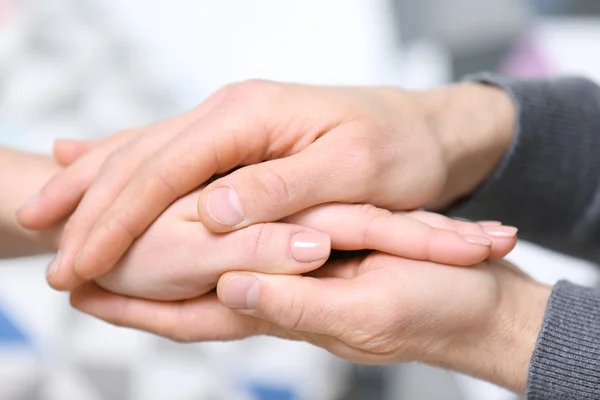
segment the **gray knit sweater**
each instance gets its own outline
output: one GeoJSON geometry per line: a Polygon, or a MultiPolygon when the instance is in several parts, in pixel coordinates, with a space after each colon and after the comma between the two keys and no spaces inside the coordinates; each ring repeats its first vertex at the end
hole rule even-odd
{"type": "MultiPolygon", "coordinates": [[[[507,154],[489,180],[470,197],[456,206],[451,213],[473,219],[494,219],[519,227],[521,238],[549,248],[600,263],[600,87],[588,80],[579,78],[565,78],[553,80],[519,80],[486,74],[470,78],[499,86],[510,94],[518,108],[518,124],[514,139],[507,154]]],[[[527,389],[527,399],[600,399],[600,292],[561,281],[553,288],[530,368],[527,389]]]]}

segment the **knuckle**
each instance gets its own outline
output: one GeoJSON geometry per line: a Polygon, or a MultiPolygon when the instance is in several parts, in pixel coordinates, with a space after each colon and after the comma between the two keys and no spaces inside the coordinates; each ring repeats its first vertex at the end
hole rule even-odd
{"type": "Polygon", "coordinates": [[[270,244],[271,244],[274,234],[273,227],[269,224],[257,224],[246,228],[241,231],[243,234],[239,250],[238,258],[244,262],[252,264],[256,263],[263,259],[263,255],[268,253],[270,244]]]}
{"type": "Polygon", "coordinates": [[[261,201],[265,202],[266,207],[273,209],[278,208],[292,200],[292,194],[290,193],[290,189],[285,178],[278,172],[272,169],[265,169],[255,181],[257,186],[257,191],[261,196],[261,201]]]}
{"type": "Polygon", "coordinates": [[[353,346],[373,354],[384,356],[397,353],[399,348],[401,348],[405,342],[408,335],[410,321],[408,321],[404,313],[395,313],[383,311],[372,310],[372,314],[359,328],[352,332],[350,342],[353,346]]]}
{"type": "Polygon", "coordinates": [[[378,226],[379,222],[385,219],[393,216],[393,213],[387,210],[378,208],[372,205],[368,204],[361,204],[359,207],[365,221],[366,221],[363,233],[362,242],[367,248],[373,247],[374,239],[373,239],[378,231],[378,226]]]}
{"type": "Polygon", "coordinates": [[[151,175],[151,181],[161,189],[165,190],[169,193],[171,198],[176,199],[182,197],[184,193],[177,189],[180,185],[173,181],[173,180],[166,172],[162,171],[157,171],[151,175]]]}
{"type": "MultiPolygon", "coordinates": [[[[364,196],[368,189],[374,186],[375,182],[379,182],[382,175],[386,172],[382,166],[382,160],[380,148],[374,144],[368,135],[356,136],[349,138],[344,147],[339,151],[335,157],[336,165],[343,166],[345,173],[352,177],[355,183],[354,188],[354,192],[358,196],[364,196]]],[[[360,200],[363,198],[359,197],[356,200],[360,200]]]]}
{"type": "Polygon", "coordinates": [[[138,235],[137,230],[126,218],[126,214],[120,213],[115,213],[112,218],[108,219],[100,224],[97,229],[105,235],[110,236],[114,235],[117,232],[121,232],[128,242],[132,242],[138,235]]]}
{"type": "Polygon", "coordinates": [[[121,159],[121,154],[123,150],[120,148],[110,154],[105,160],[102,165],[100,169],[100,173],[103,174],[108,173],[117,169],[120,163],[121,159]]]}
{"type": "Polygon", "coordinates": [[[283,304],[279,309],[275,318],[279,326],[287,330],[297,330],[301,326],[305,313],[305,307],[303,302],[299,300],[297,296],[293,292],[289,294],[289,300],[283,304]]]}
{"type": "Polygon", "coordinates": [[[270,81],[258,79],[251,79],[245,81],[234,83],[227,85],[222,89],[223,97],[228,101],[234,103],[241,103],[247,106],[249,105],[261,107],[272,103],[277,99],[281,92],[282,84],[270,81]]]}
{"type": "Polygon", "coordinates": [[[184,344],[193,342],[194,338],[192,332],[195,325],[200,321],[196,321],[196,314],[188,312],[190,310],[185,306],[186,302],[181,302],[178,310],[176,318],[171,319],[169,323],[164,326],[162,330],[169,339],[175,342],[184,344]]]}

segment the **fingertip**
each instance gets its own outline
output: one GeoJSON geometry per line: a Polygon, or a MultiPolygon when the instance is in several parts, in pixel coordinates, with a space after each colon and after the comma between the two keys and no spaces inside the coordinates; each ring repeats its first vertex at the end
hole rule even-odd
{"type": "Polygon", "coordinates": [[[485,237],[476,235],[468,234],[464,234],[460,236],[466,241],[471,244],[479,246],[482,246],[490,248],[491,247],[493,242],[489,239],[485,237]]]}
{"type": "Polygon", "coordinates": [[[50,286],[55,290],[63,292],[66,291],[72,291],[76,289],[82,285],[87,281],[80,278],[72,273],[67,273],[57,272],[52,275],[47,276],[47,281],[50,286]]]}
{"type": "Polygon", "coordinates": [[[78,253],[73,263],[73,271],[76,276],[80,279],[85,281],[89,281],[101,275],[103,271],[101,272],[95,270],[95,268],[89,266],[84,255],[84,251],[83,250],[78,253]]]}
{"type": "Polygon", "coordinates": [[[220,283],[220,291],[218,288],[218,297],[222,304],[230,308],[252,309],[257,305],[259,297],[260,287],[258,279],[251,274],[243,273],[238,273],[227,277],[220,283]]]}
{"type": "Polygon", "coordinates": [[[54,289],[58,291],[72,291],[86,282],[74,274],[69,265],[65,262],[65,258],[63,256],[64,253],[60,248],[48,266],[46,274],[46,278],[49,285],[54,289]]]}
{"type": "Polygon", "coordinates": [[[54,141],[53,148],[53,155],[55,159],[61,166],[65,167],[70,165],[87,152],[96,144],[96,141],[83,141],[71,139],[58,139],[54,141]]]}
{"type": "Polygon", "coordinates": [[[205,188],[199,197],[197,207],[199,220],[209,230],[216,233],[225,233],[240,229],[248,225],[244,215],[244,211],[239,196],[234,188],[230,186],[216,186],[211,184],[205,188]]]}
{"type": "Polygon", "coordinates": [[[38,206],[42,199],[42,192],[37,192],[25,201],[17,211],[16,214],[17,220],[19,224],[28,229],[36,229],[40,224],[39,218],[37,218],[38,214],[38,206]]]}
{"type": "Polygon", "coordinates": [[[518,232],[518,228],[511,226],[502,225],[500,226],[484,226],[483,231],[488,235],[497,238],[507,239],[516,238],[518,232]]]}
{"type": "Polygon", "coordinates": [[[494,241],[490,255],[488,258],[492,260],[502,259],[506,257],[515,247],[517,243],[517,237],[512,238],[494,238],[493,242],[494,241]]]}
{"type": "Polygon", "coordinates": [[[447,231],[451,236],[448,236],[440,242],[436,242],[437,246],[431,249],[430,257],[429,261],[464,267],[472,266],[485,260],[489,257],[492,246],[492,241],[485,237],[469,234],[459,234],[455,232],[447,231]],[[450,237],[453,236],[455,240],[450,237]]]}
{"type": "Polygon", "coordinates": [[[72,307],[84,313],[96,316],[100,314],[100,311],[112,308],[110,304],[106,302],[112,299],[117,301],[118,297],[107,292],[100,288],[94,282],[88,282],[74,289],[70,292],[69,301],[72,307]]]}
{"type": "Polygon", "coordinates": [[[75,308],[80,309],[81,305],[85,303],[85,300],[94,294],[94,292],[98,290],[95,284],[91,283],[86,283],[74,289],[70,292],[70,296],[69,298],[71,306],[75,308]]]}
{"type": "Polygon", "coordinates": [[[327,259],[330,255],[331,251],[331,239],[328,234],[316,231],[302,231],[293,235],[291,242],[291,253],[294,260],[302,264],[311,264],[318,263],[317,266],[321,266],[327,259]]]}

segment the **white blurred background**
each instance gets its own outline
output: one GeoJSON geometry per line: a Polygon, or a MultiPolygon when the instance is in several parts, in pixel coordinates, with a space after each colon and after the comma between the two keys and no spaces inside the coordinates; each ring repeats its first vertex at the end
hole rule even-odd
{"type": "MultiPolygon", "coordinates": [[[[150,122],[193,106],[224,84],[253,77],[318,84],[392,84],[412,88],[425,88],[449,82],[474,71],[493,70],[524,77],[581,74],[600,80],[600,33],[600,3],[592,0],[483,2],[475,0],[343,0],[288,2],[272,0],[129,0],[0,0],[0,144],[48,153],[55,137],[91,138],[104,136],[121,129],[150,122]]],[[[352,366],[308,345],[263,338],[228,344],[179,345],[139,332],[113,327],[70,310],[65,296],[51,291],[45,284],[44,269],[49,257],[0,262],[0,400],[270,400],[515,399],[510,393],[466,377],[418,365],[378,368],[352,366]]],[[[510,258],[537,278],[551,283],[562,277],[594,287],[598,276],[593,266],[520,243],[510,258]]]]}

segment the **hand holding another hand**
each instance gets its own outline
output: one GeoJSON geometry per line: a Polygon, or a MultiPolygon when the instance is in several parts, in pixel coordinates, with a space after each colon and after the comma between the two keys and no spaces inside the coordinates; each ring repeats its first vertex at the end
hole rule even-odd
{"type": "Polygon", "coordinates": [[[198,199],[198,219],[212,232],[226,232],[257,224],[276,221],[316,205],[334,202],[371,204],[393,210],[404,210],[429,205],[445,204],[469,192],[486,177],[501,157],[510,139],[514,117],[511,102],[501,90],[472,84],[459,85],[434,91],[419,93],[390,88],[330,88],[252,81],[226,87],[193,110],[159,124],[120,133],[101,143],[48,184],[36,198],[21,210],[18,218],[28,228],[41,229],[68,215],[77,207],[65,229],[57,262],[57,276],[50,280],[55,288],[68,289],[102,275],[112,268],[133,243],[172,202],[197,188],[216,174],[222,174],[238,166],[246,166],[209,184],[198,199]],[[468,110],[473,124],[468,126],[449,117],[468,110]]]}
{"type": "MultiPolygon", "coordinates": [[[[469,266],[489,258],[501,258],[511,251],[516,242],[516,229],[499,225],[486,226],[452,219],[428,212],[392,213],[372,206],[337,204],[317,206],[288,218],[281,222],[257,224],[241,230],[224,234],[213,234],[195,219],[195,204],[200,192],[194,192],[173,204],[136,242],[115,268],[96,280],[97,284],[112,292],[128,296],[159,300],[183,300],[200,296],[214,289],[220,276],[228,271],[250,271],[273,274],[299,275],[315,270],[327,262],[331,249],[346,251],[372,249],[414,259],[438,262],[450,265],[469,266]]],[[[49,279],[56,279],[58,275],[52,274],[49,279]]]]}

